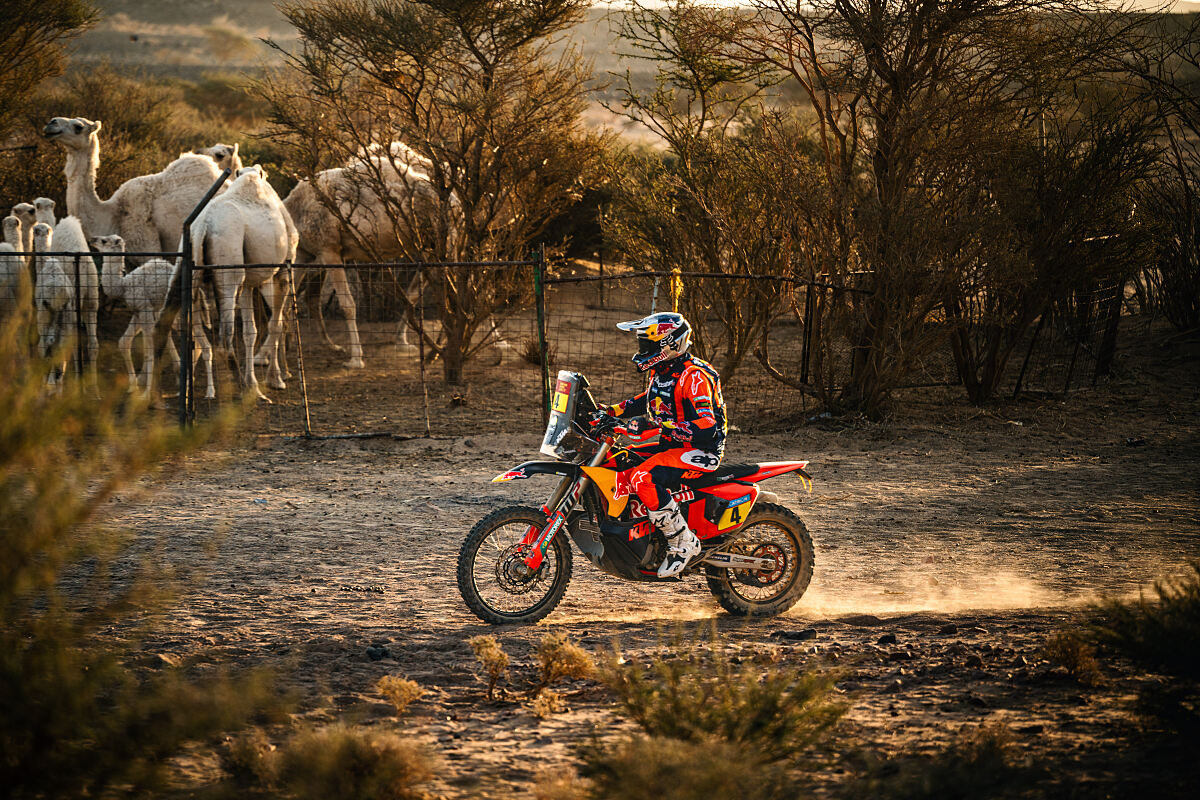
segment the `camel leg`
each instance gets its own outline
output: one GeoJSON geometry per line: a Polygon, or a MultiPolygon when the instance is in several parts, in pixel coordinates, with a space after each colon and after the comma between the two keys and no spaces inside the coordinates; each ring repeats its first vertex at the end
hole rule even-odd
{"type": "Polygon", "coordinates": [[[88,342],[87,350],[88,356],[88,380],[93,390],[98,391],[98,355],[99,351],[97,309],[91,308],[84,311],[84,319],[88,342]]]}
{"type": "Polygon", "coordinates": [[[290,292],[290,285],[285,275],[277,275],[264,283],[261,288],[264,299],[272,311],[268,326],[266,349],[269,357],[267,383],[274,389],[286,389],[286,384],[283,379],[280,364],[281,343],[284,325],[284,317],[290,292]]]}
{"type": "MultiPolygon", "coordinates": [[[[140,333],[142,337],[143,351],[142,374],[140,384],[143,389],[143,395],[153,408],[162,408],[162,403],[160,394],[154,384],[154,369],[156,356],[153,346],[153,336],[155,321],[154,312],[144,311],[136,313],[130,325],[137,324],[137,330],[132,334],[131,339],[135,337],[140,333]]],[[[174,347],[170,334],[163,349],[170,352],[174,347]]]]}
{"type": "Polygon", "coordinates": [[[237,301],[237,305],[241,312],[244,350],[243,381],[244,389],[254,397],[268,403],[272,402],[261,391],[255,375],[255,348],[257,333],[254,311],[253,294],[248,287],[243,286],[237,301]]]}
{"type": "MultiPolygon", "coordinates": [[[[418,282],[418,273],[414,271],[405,290],[405,295],[414,310],[414,314],[423,314],[423,297],[417,294],[418,282]]],[[[401,326],[401,336],[399,347],[403,353],[417,353],[419,348],[409,341],[410,323],[406,314],[401,326]]]]}
{"type": "MultiPolygon", "coordinates": [[[[268,351],[269,338],[264,338],[263,342],[256,349],[254,358],[256,366],[264,366],[268,365],[272,353],[268,351]]],[[[267,308],[268,318],[275,312],[270,303],[266,298],[266,294],[263,287],[259,287],[260,294],[262,295],[267,308]]]]}
{"type": "MultiPolygon", "coordinates": [[[[285,299],[281,308],[277,308],[268,297],[265,285],[259,289],[268,308],[268,319],[274,318],[277,311],[282,315],[280,330],[273,343],[269,334],[255,352],[255,360],[256,366],[266,366],[270,368],[273,361],[278,361],[279,374],[285,379],[292,377],[286,362],[287,318],[290,312],[289,300],[285,299]]],[[[268,333],[272,329],[268,321],[268,333]]],[[[272,385],[273,388],[285,388],[272,385]]]]}
{"type": "Polygon", "coordinates": [[[181,358],[172,337],[169,337],[166,346],[166,354],[175,368],[179,369],[181,365],[181,358]]]}
{"type": "MultiPolygon", "coordinates": [[[[139,325],[138,320],[141,312],[136,312],[118,342],[118,347],[122,355],[127,371],[130,391],[135,391],[140,387],[137,374],[133,365],[132,350],[133,341],[139,331],[139,325]]],[[[152,356],[151,342],[147,341],[145,346],[147,351],[147,356],[152,356]]]]}
{"type": "Polygon", "coordinates": [[[356,319],[356,304],[350,289],[345,269],[336,269],[328,271],[327,278],[332,283],[333,289],[346,320],[349,338],[349,352],[350,358],[346,366],[353,369],[360,369],[364,368],[363,356],[356,319]]]}
{"type": "MultiPolygon", "coordinates": [[[[220,323],[218,338],[218,347],[228,356],[234,375],[239,374],[241,368],[234,356],[234,340],[236,328],[236,311],[241,290],[241,280],[239,276],[236,283],[230,281],[222,285],[219,279],[216,293],[219,311],[220,323]]],[[[223,278],[227,271],[222,271],[218,274],[223,278]]]]}
{"type": "MultiPolygon", "coordinates": [[[[315,315],[318,321],[319,330],[325,344],[338,353],[345,352],[343,348],[332,340],[329,334],[323,312],[325,305],[335,292],[328,271],[323,271],[320,285],[315,306],[315,315]]],[[[340,263],[340,261],[328,261],[324,263],[340,263]]],[[[326,259],[332,257],[327,254],[326,259]]]]}
{"type": "Polygon", "coordinates": [[[210,400],[216,397],[213,373],[213,359],[212,346],[205,332],[202,324],[198,323],[194,326],[193,337],[198,345],[193,353],[193,371],[197,360],[202,359],[206,368],[207,386],[204,398],[210,400]]]}

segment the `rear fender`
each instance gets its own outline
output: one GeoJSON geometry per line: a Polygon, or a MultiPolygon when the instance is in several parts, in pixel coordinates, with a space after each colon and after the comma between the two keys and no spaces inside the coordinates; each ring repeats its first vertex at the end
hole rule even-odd
{"type": "Polygon", "coordinates": [[[505,482],[515,480],[525,479],[542,474],[577,477],[580,469],[579,465],[558,461],[530,461],[519,465],[493,478],[491,482],[505,482]]]}
{"type": "Polygon", "coordinates": [[[737,480],[748,483],[757,483],[767,479],[793,472],[797,472],[810,492],[812,487],[812,478],[806,470],[809,462],[805,461],[782,461],[778,462],[765,462],[757,464],[758,470],[737,480]]]}

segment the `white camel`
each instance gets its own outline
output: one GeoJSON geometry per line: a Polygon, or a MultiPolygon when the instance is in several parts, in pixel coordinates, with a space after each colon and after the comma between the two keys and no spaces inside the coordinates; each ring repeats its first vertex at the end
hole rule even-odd
{"type": "MultiPolygon", "coordinates": [[[[371,175],[383,175],[395,202],[409,205],[426,204],[431,207],[438,202],[438,194],[425,170],[433,163],[399,141],[388,146],[388,155],[382,155],[382,146],[373,144],[344,167],[325,170],[317,174],[314,185],[306,180],[299,182],[284,202],[295,223],[300,237],[297,255],[300,263],[343,264],[349,261],[399,260],[407,257],[396,239],[393,223],[377,193],[371,190],[371,175]],[[338,205],[339,212],[335,215],[322,201],[322,195],[338,205]],[[343,218],[357,236],[342,225],[343,218]]],[[[324,272],[324,281],[331,286],[346,317],[349,337],[349,368],[364,367],[356,317],[356,306],[344,269],[331,269],[324,272]]],[[[402,330],[402,349],[416,350],[408,341],[406,325],[402,330]]],[[[319,298],[322,304],[328,295],[324,284],[319,298]]]]}
{"type": "MultiPolygon", "coordinates": [[[[22,240],[21,252],[28,254],[34,252],[34,236],[33,227],[37,223],[36,214],[36,208],[32,204],[23,202],[12,207],[12,215],[18,218],[21,222],[22,240]]],[[[26,255],[27,262],[32,263],[32,256],[26,255]]]]}
{"type": "Polygon", "coordinates": [[[235,175],[244,167],[239,154],[239,144],[230,145],[219,143],[208,147],[200,148],[191,151],[196,154],[206,155],[213,159],[217,165],[218,170],[231,169],[231,174],[235,175]]]}
{"type": "Polygon", "coordinates": [[[22,277],[28,274],[25,258],[14,254],[23,248],[22,229],[21,219],[10,214],[4,218],[2,224],[4,242],[0,242],[0,318],[13,313],[17,307],[22,277]]]}
{"type": "Polygon", "coordinates": [[[60,388],[66,375],[67,351],[59,348],[77,334],[76,293],[73,265],[68,266],[61,257],[44,255],[54,251],[55,246],[53,229],[44,223],[36,223],[33,227],[35,278],[34,303],[38,333],[38,352],[43,358],[57,357],[46,380],[50,388],[60,388]]]}
{"type": "MultiPolygon", "coordinates": [[[[404,260],[408,255],[397,238],[394,221],[374,188],[381,178],[387,184],[393,206],[398,205],[417,217],[430,214],[441,199],[429,175],[434,163],[402,142],[394,141],[386,147],[372,143],[343,167],[326,170],[316,176],[315,187],[308,181],[300,181],[285,201],[300,234],[298,263],[344,264],[349,261],[404,260]],[[330,211],[322,196],[338,205],[338,214],[330,211]]],[[[322,307],[331,293],[336,295],[347,319],[351,358],[347,365],[352,368],[363,367],[356,318],[356,306],[343,268],[325,271],[317,308],[322,307]]],[[[490,318],[486,334],[502,361],[513,348],[500,332],[497,321],[490,318]]],[[[451,195],[450,250],[455,251],[462,229],[461,209],[457,197],[451,195]]],[[[409,325],[401,325],[401,350],[413,353],[418,348],[409,342],[409,325]]],[[[322,334],[330,345],[341,351],[328,337],[322,316],[318,316],[322,334]]],[[[420,303],[420,298],[412,299],[416,275],[406,290],[411,302],[420,303]]]]}
{"type": "Polygon", "coordinates": [[[71,282],[87,339],[87,353],[90,372],[94,383],[97,374],[98,340],[98,313],[100,302],[100,286],[99,275],[90,253],[90,248],[79,218],[68,216],[59,220],[53,229],[53,245],[56,252],[78,254],[74,256],[58,256],[61,267],[71,282]]]}
{"type": "MultiPolygon", "coordinates": [[[[281,264],[295,260],[298,237],[290,215],[259,165],[241,170],[233,183],[207,206],[193,225],[191,231],[196,265],[281,264]]],[[[269,359],[267,382],[273,388],[286,389],[280,366],[279,341],[283,325],[283,313],[290,286],[278,266],[243,269],[212,269],[220,315],[220,343],[227,351],[233,346],[236,308],[241,311],[245,355],[242,367],[244,388],[259,399],[270,402],[259,388],[254,369],[256,334],[252,289],[259,289],[271,311],[265,348],[269,359]]]]}
{"type": "Polygon", "coordinates": [[[183,222],[220,174],[216,161],[207,155],[183,154],[160,172],[133,178],[125,182],[106,200],[101,200],[96,191],[96,175],[100,160],[99,132],[102,126],[101,122],[78,118],[54,117],[44,128],[43,135],[66,150],[67,211],[80,219],[87,234],[93,236],[116,234],[122,236],[130,252],[172,252],[180,240],[183,222]]]}
{"type": "Polygon", "coordinates": [[[53,228],[57,223],[55,212],[56,203],[53,199],[44,197],[39,197],[34,200],[35,214],[35,221],[50,225],[53,228]]]}
{"type": "MultiPolygon", "coordinates": [[[[127,274],[123,274],[125,245],[121,236],[113,235],[92,238],[91,244],[101,257],[101,280],[106,296],[123,301],[132,312],[132,317],[118,344],[126,366],[131,388],[142,387],[147,397],[151,397],[154,358],[153,343],[154,328],[166,300],[170,283],[179,267],[158,257],[146,262],[127,274]],[[132,355],[133,342],[141,333],[143,351],[141,379],[135,370],[132,355]]],[[[193,356],[193,366],[199,358],[205,364],[207,377],[206,400],[215,398],[211,345],[205,332],[207,308],[201,291],[193,299],[197,313],[193,314],[193,339],[198,344],[193,356]]],[[[166,353],[177,369],[181,360],[172,339],[167,337],[166,353]]]]}

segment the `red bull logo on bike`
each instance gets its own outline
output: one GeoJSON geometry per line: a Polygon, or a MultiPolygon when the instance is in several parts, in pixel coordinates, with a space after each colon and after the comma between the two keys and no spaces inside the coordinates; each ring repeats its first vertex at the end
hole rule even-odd
{"type": "Polygon", "coordinates": [[[528,476],[523,468],[517,468],[501,474],[492,479],[492,482],[504,482],[514,480],[527,478],[528,476]]]}

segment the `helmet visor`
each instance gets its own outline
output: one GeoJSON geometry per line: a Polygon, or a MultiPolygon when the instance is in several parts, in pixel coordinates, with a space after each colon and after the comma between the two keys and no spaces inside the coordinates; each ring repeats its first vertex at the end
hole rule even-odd
{"type": "Polygon", "coordinates": [[[661,342],[652,341],[644,335],[638,335],[637,339],[638,343],[638,355],[643,357],[657,355],[661,350],[661,342]]]}

